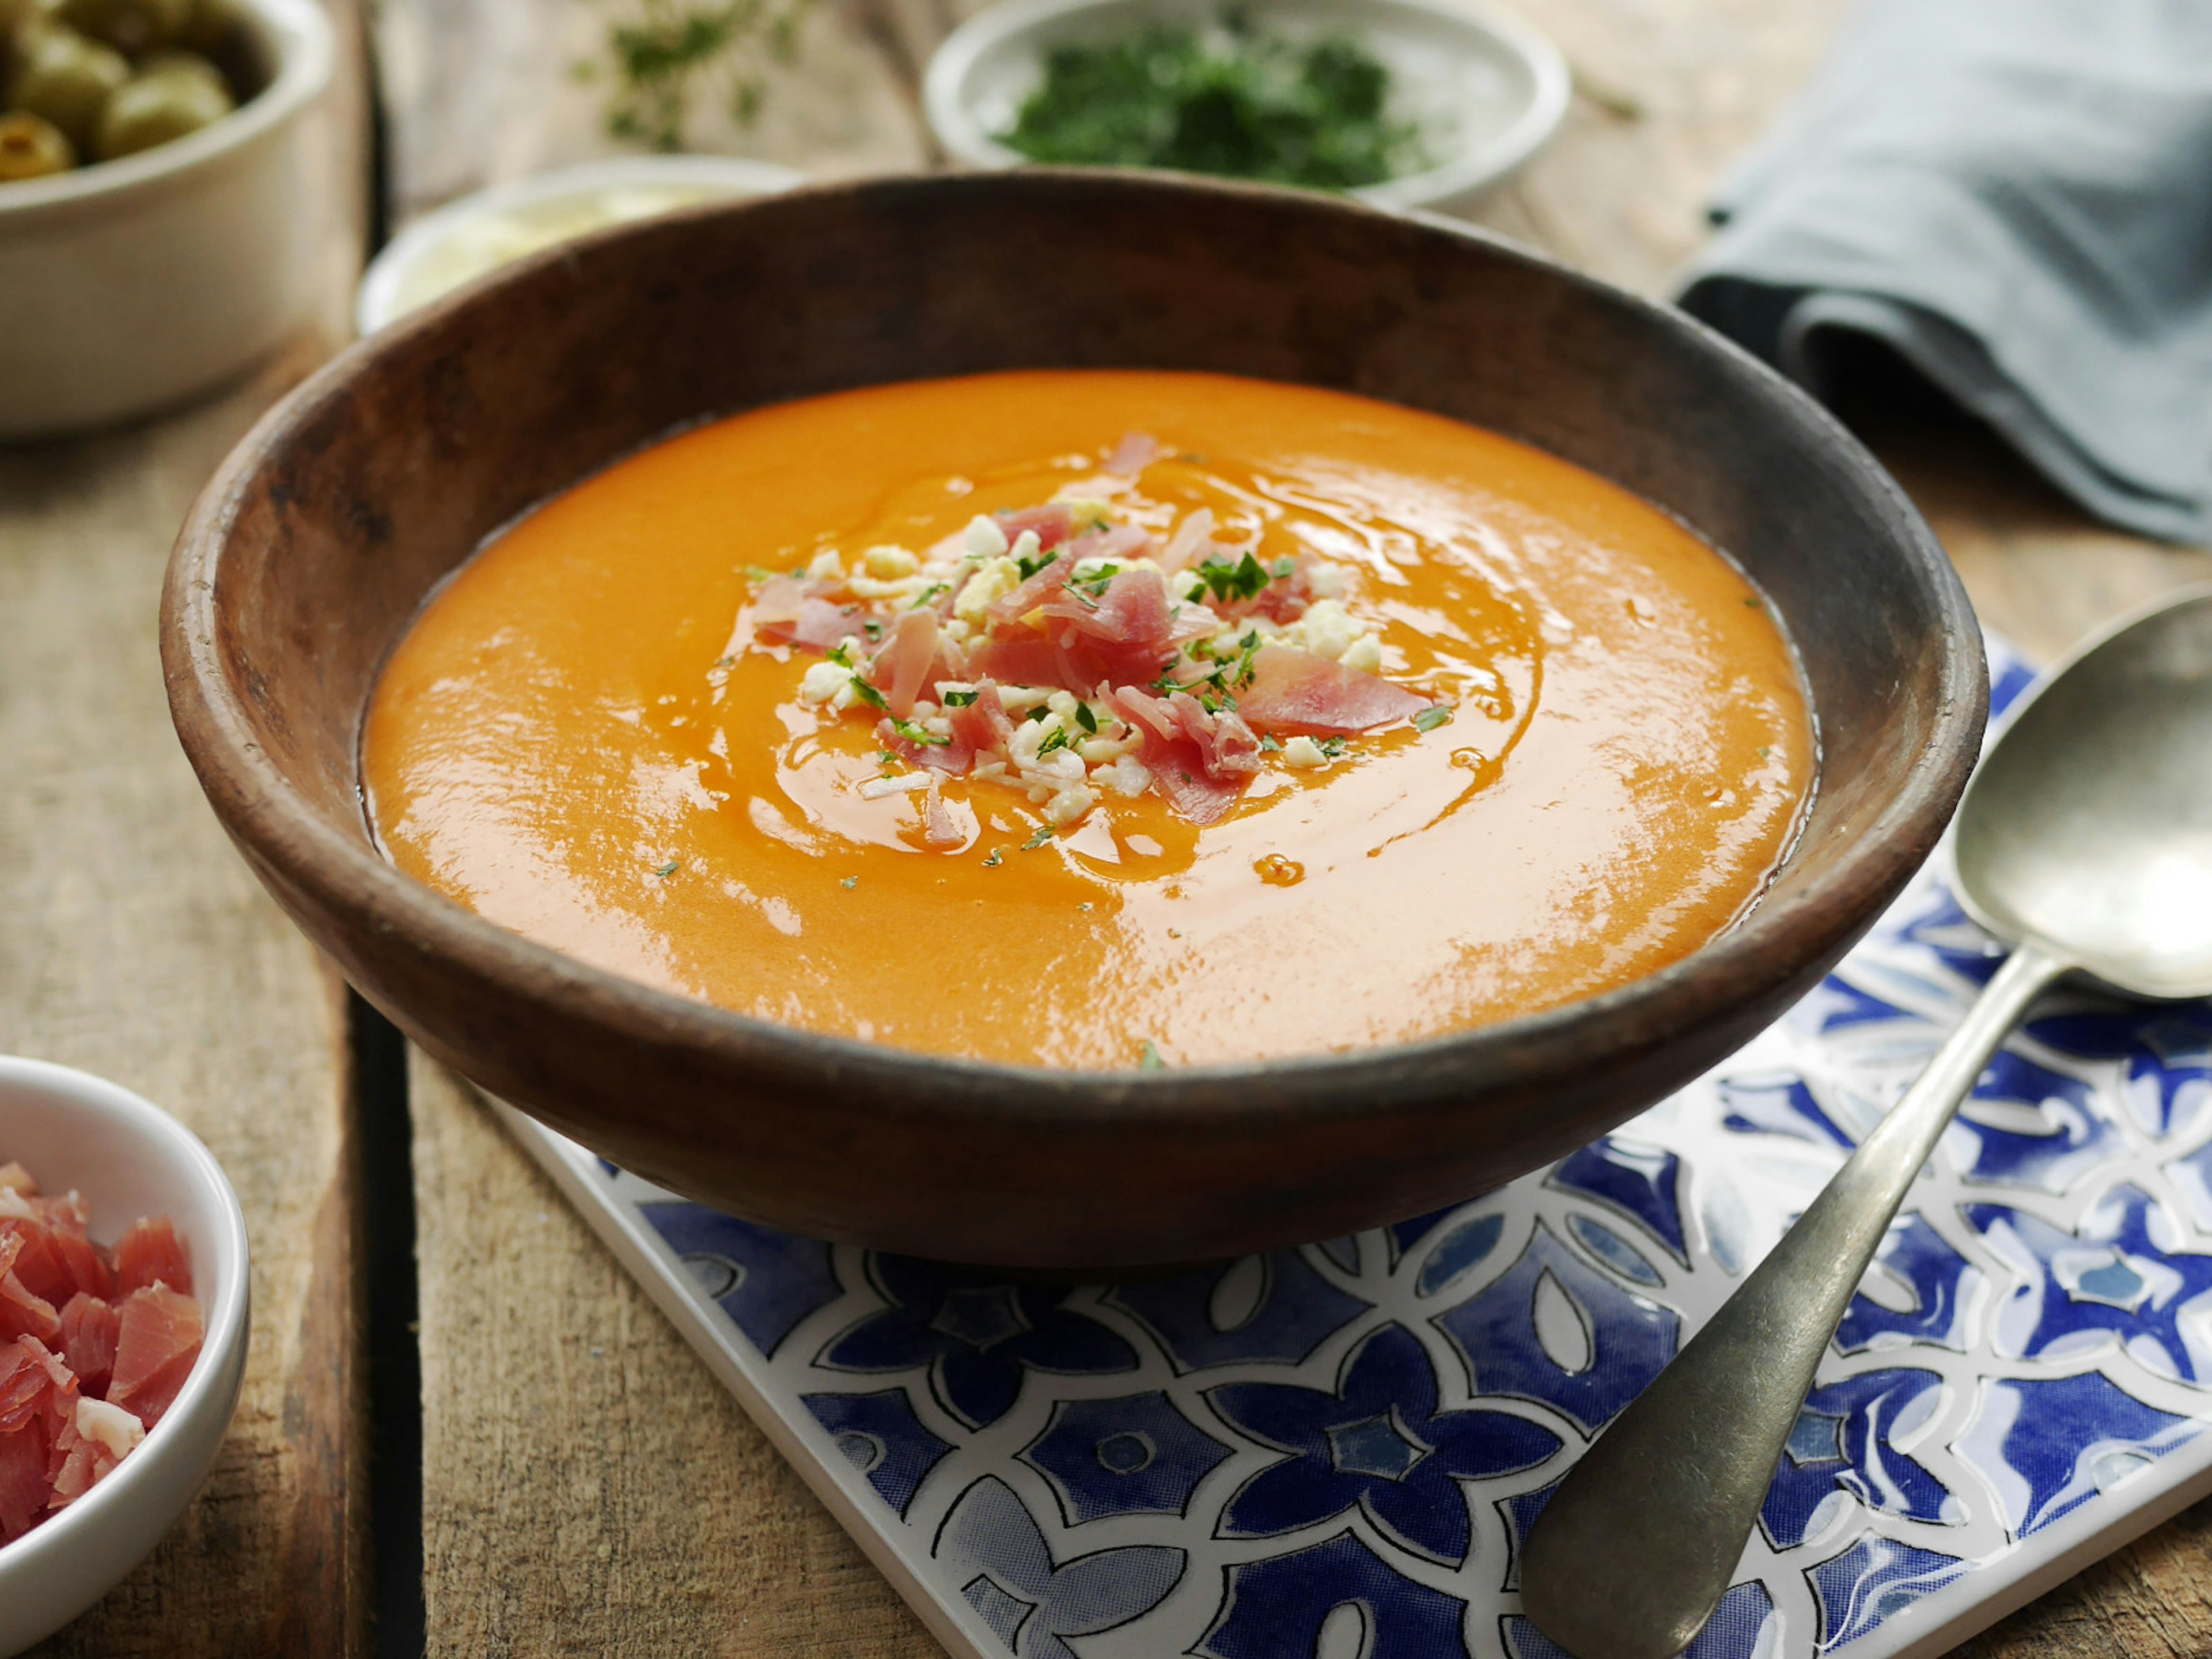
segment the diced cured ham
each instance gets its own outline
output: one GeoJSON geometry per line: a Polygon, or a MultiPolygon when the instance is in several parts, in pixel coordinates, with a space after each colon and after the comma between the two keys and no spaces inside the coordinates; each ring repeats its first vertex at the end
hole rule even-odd
{"type": "Polygon", "coordinates": [[[76,1501],[116,1467],[175,1401],[201,1352],[204,1334],[185,1249],[166,1217],[139,1221],[118,1241],[114,1260],[88,1235],[88,1211],[75,1193],[45,1198],[21,1164],[0,1165],[0,1544],[19,1537],[50,1513],[76,1501]]]}
{"type": "Polygon", "coordinates": [[[796,612],[789,617],[755,622],[756,635],[771,643],[789,644],[816,652],[828,652],[846,637],[862,635],[869,617],[866,608],[856,605],[836,605],[821,599],[804,599],[796,612]]]}
{"type": "Polygon", "coordinates": [[[61,1331],[58,1312],[52,1304],[27,1288],[15,1272],[0,1277],[0,1339],[34,1338],[45,1344],[58,1341],[61,1331]]]}
{"type": "Polygon", "coordinates": [[[12,1432],[0,1431],[0,1543],[10,1542],[26,1534],[46,1512],[52,1488],[47,1478],[48,1459],[46,1437],[37,1427],[29,1427],[12,1432]]]}
{"type": "Polygon", "coordinates": [[[1073,530],[1073,510],[1066,502],[1054,502],[996,515],[996,521],[1011,545],[1025,532],[1036,534],[1041,550],[1049,551],[1069,539],[1073,530]]]}
{"type": "Polygon", "coordinates": [[[1133,477],[1161,454],[1161,447],[1157,440],[1146,434],[1132,433],[1124,435],[1103,463],[1104,471],[1120,477],[1133,477]]]}
{"type": "Polygon", "coordinates": [[[184,1249],[167,1216],[139,1219],[118,1239],[114,1249],[116,1268],[115,1293],[118,1296],[158,1282],[188,1297],[192,1293],[192,1280],[184,1249]]]}
{"type": "Polygon", "coordinates": [[[122,1300],[114,1369],[106,1395],[108,1401],[134,1413],[150,1429],[158,1423],[184,1385],[203,1343],[203,1328],[198,1303],[157,1283],[132,1291],[122,1300]]]}
{"type": "Polygon", "coordinates": [[[939,619],[934,611],[925,609],[902,613],[888,638],[870,664],[869,678],[882,694],[894,718],[909,717],[939,657],[939,619]]]}
{"type": "Polygon", "coordinates": [[[1013,736],[1013,722],[1003,706],[996,683],[987,677],[973,684],[973,700],[964,705],[948,705],[945,708],[954,746],[964,749],[969,754],[1006,748],[1013,736]]]}
{"type": "Polygon", "coordinates": [[[1122,686],[1112,693],[1114,702],[1143,738],[1140,759],[1169,800],[1184,816],[1202,825],[1217,821],[1234,806],[1248,778],[1259,769],[1261,748],[1257,737],[1240,717],[1233,713],[1210,714],[1189,693],[1178,691],[1164,699],[1136,687],[1122,686]]]}
{"type": "Polygon", "coordinates": [[[1271,645],[1258,651],[1253,660],[1251,682],[1237,693],[1239,711],[1252,727],[1262,732],[1308,735],[1350,735],[1410,718],[1431,706],[1431,701],[1393,682],[1299,650],[1271,645]]]}
{"type": "Polygon", "coordinates": [[[60,1355],[87,1393],[104,1399],[113,1369],[120,1329],[120,1313],[111,1303],[82,1291],[60,1310],[60,1355]]]}
{"type": "Polygon", "coordinates": [[[967,838],[943,800],[937,781],[933,778],[921,804],[925,844],[934,849],[944,850],[964,845],[967,838]]]}

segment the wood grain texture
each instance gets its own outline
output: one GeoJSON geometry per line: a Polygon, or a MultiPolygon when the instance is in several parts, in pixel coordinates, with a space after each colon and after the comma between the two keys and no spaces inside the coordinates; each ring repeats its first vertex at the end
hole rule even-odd
{"type": "Polygon", "coordinates": [[[627,1274],[464,1084],[417,1054],[410,1075],[415,1130],[424,1431],[426,1596],[431,1656],[844,1656],[883,1659],[942,1650],[627,1274]]]}
{"type": "Polygon", "coordinates": [[[207,810],[170,730],[154,640],[155,603],[170,540],[200,482],[276,389],[319,352],[314,347],[210,406],[93,441],[0,453],[0,761],[9,783],[0,799],[0,1036],[10,1050],[96,1070],[168,1107],[207,1141],[238,1188],[252,1249],[251,1355],[239,1411],[209,1486],[153,1557],[96,1607],[41,1650],[50,1655],[343,1653],[357,1648],[352,1175],[334,981],[240,865],[207,810]]]}
{"type": "Polygon", "coordinates": [[[333,0],[341,64],[336,90],[307,130],[324,189],[305,204],[325,254],[320,313],[290,348],[243,382],[191,407],[100,436],[0,451],[0,1048],[102,1073],[171,1109],[207,1142],[239,1192],[252,1246],[250,1357],[238,1411],[207,1487],[152,1556],[90,1612],[35,1650],[42,1656],[338,1656],[362,1652],[367,1634],[356,1239],[358,1211],[338,981],[252,881],[210,813],[171,730],[155,645],[155,609],[169,547],[191,501],[223,454],[269,404],[337,349],[359,262],[366,107],[356,12],[350,0],[333,0]]]}
{"type": "MultiPolygon", "coordinates": [[[[532,1168],[450,1079],[417,1061],[418,1200],[422,1206],[428,1566],[437,1651],[767,1651],[773,1630],[797,1650],[888,1656],[934,1651],[932,1643],[532,1168]],[[498,1362],[530,1378],[567,1377],[556,1411],[460,1400],[498,1362]],[[637,1352],[613,1379],[611,1349],[593,1357],[583,1332],[628,1331],[637,1352]],[[689,1459],[718,1472],[703,1484],[666,1453],[678,1421],[689,1459]],[[563,1580],[593,1586],[589,1595],[560,1600],[563,1580]],[[690,1576],[696,1562],[716,1563],[724,1577],[690,1576]],[[531,1500],[500,1498],[504,1482],[531,1500]]],[[[1765,129],[1816,64],[1850,0],[1507,0],[1559,41],[1574,65],[1580,91],[1560,135],[1542,157],[1471,216],[1617,283],[1660,295],[1704,240],[1704,204],[1724,168],[1765,129]]],[[[2095,526],[1980,428],[1911,412],[1869,416],[1869,441],[1931,519],[1986,619],[2035,653],[2052,656],[2109,617],[2176,585],[2212,578],[2212,556],[2149,543],[2095,526]]],[[[2179,1659],[2212,1652],[2212,1501],[2188,1511],[1966,1645],[1975,1659],[2179,1659]]],[[[565,112],[475,149],[422,100],[399,99],[394,126],[426,136],[406,201],[419,207],[479,179],[605,149],[588,100],[552,87],[548,52],[532,48],[538,69],[497,94],[505,109],[565,95],[565,112]]],[[[896,80],[981,0],[848,0],[826,18],[874,53],[881,72],[857,73],[886,132],[913,104],[896,80]]],[[[386,43],[416,15],[546,15],[533,0],[387,0],[386,43]]],[[[892,166],[927,155],[917,125],[908,149],[828,147],[793,132],[775,159],[830,172],[861,153],[892,166]]],[[[809,51],[770,106],[807,101],[829,58],[809,51]]]]}

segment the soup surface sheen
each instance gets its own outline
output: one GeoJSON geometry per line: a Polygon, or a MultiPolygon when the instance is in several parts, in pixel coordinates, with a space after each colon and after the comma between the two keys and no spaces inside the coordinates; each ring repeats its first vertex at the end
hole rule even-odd
{"type": "Polygon", "coordinates": [[[1792,655],[1764,603],[1737,570],[1665,514],[1589,472],[1489,432],[1395,405],[1300,386],[1182,373],[1036,371],[876,387],[753,411],[665,441],[551,501],[488,544],[428,605],[381,677],[363,735],[372,820],[400,869],[514,931],[618,973],[769,1020],[921,1050],[1070,1068],[1227,1061],[1405,1042],[1545,1008],[1624,984],[1690,953],[1745,911],[1784,853],[1814,772],[1814,738],[1792,655]],[[838,714],[799,692],[815,653],[757,634],[766,575],[885,544],[925,550],[985,515],[1097,489],[1161,535],[1202,507],[1270,566],[1332,566],[1346,611],[1379,637],[1383,676],[1449,710],[1356,736],[1323,763],[1294,770],[1273,750],[1224,817],[1201,827],[1156,793],[1113,794],[1066,826],[1006,781],[952,778],[938,792],[859,793],[872,780],[911,776],[865,708],[838,714]],[[1162,453],[1127,485],[1096,476],[1126,433],[1156,437],[1162,453]]]}

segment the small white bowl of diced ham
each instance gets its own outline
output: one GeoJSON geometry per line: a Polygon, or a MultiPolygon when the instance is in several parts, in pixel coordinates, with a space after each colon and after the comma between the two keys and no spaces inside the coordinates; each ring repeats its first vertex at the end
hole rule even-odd
{"type": "Polygon", "coordinates": [[[230,1185],[207,1148],[167,1113],[119,1085],[66,1066],[0,1055],[0,1655],[15,1654],[82,1612],[129,1573],[190,1504],[216,1458],[236,1405],[247,1348],[247,1248],[243,1218],[230,1185]]]}

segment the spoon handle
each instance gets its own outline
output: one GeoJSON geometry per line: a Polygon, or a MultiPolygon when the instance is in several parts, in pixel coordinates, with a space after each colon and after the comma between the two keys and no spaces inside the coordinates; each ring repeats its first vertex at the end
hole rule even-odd
{"type": "Polygon", "coordinates": [[[2033,997],[2069,965],[2027,944],[2005,962],[1924,1072],[1742,1285],[1579,1461],[1543,1510],[1520,1568],[1524,1609],[1540,1631],[1577,1659],[1667,1659],[1693,1638],[1728,1588],[1826,1346],[1901,1202],[1960,1103],[2033,997]]]}

